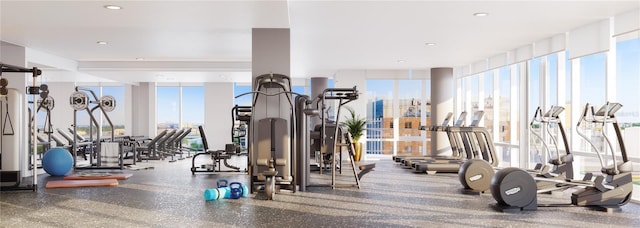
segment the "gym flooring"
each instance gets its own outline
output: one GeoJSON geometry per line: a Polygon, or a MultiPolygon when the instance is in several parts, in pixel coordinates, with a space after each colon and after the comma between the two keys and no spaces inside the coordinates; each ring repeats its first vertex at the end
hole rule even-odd
{"type": "MultiPolygon", "coordinates": [[[[474,195],[461,194],[457,174],[439,174],[435,175],[417,174],[399,167],[390,160],[376,161],[376,169],[362,178],[362,188],[341,188],[334,190],[324,187],[315,187],[306,192],[286,193],[277,194],[272,202],[248,198],[207,201],[203,200],[203,190],[214,187],[219,179],[249,183],[247,175],[235,173],[201,174],[191,175],[191,160],[184,160],[173,163],[165,161],[152,161],[139,163],[140,166],[153,166],[153,169],[135,171],[131,170],[116,171],[134,174],[129,179],[120,181],[118,187],[97,187],[44,189],[46,181],[61,179],[42,174],[37,192],[0,192],[0,227],[255,227],[582,227],[640,227],[640,205],[632,203],[623,206],[621,211],[609,213],[581,207],[544,207],[534,211],[511,213],[496,212],[491,206],[495,201],[490,194],[474,195]]],[[[569,197],[554,198],[550,196],[541,196],[540,203],[570,203],[569,197]]],[[[338,176],[343,183],[353,183],[353,177],[345,162],[343,174],[338,176]]],[[[330,176],[326,171],[324,175],[311,174],[313,183],[328,183],[330,176]]]]}

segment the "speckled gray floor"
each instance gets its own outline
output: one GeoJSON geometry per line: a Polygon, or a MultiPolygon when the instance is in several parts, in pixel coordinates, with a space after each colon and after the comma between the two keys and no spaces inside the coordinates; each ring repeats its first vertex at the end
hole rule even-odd
{"type": "MultiPolygon", "coordinates": [[[[329,188],[312,188],[307,192],[277,194],[274,201],[265,201],[248,198],[235,200],[203,201],[203,190],[215,186],[216,180],[221,178],[248,183],[247,175],[223,173],[191,175],[189,159],[172,163],[162,161],[144,162],[139,165],[155,166],[155,170],[123,171],[135,174],[129,180],[120,181],[119,187],[104,187],[61,189],[45,189],[44,184],[53,178],[43,175],[38,192],[4,192],[0,194],[0,226],[5,227],[314,227],[640,227],[640,205],[631,203],[623,207],[622,211],[610,214],[579,207],[541,208],[536,211],[508,214],[494,211],[489,205],[495,202],[490,195],[464,195],[459,192],[460,185],[455,174],[432,175],[418,174],[399,168],[391,161],[376,161],[378,168],[362,179],[362,189],[344,188],[333,190],[329,188]]],[[[313,175],[314,182],[321,183],[329,180],[329,176],[313,175]]],[[[541,200],[567,203],[567,198],[541,200]]],[[[345,167],[344,177],[347,181],[352,179],[345,167]]]]}

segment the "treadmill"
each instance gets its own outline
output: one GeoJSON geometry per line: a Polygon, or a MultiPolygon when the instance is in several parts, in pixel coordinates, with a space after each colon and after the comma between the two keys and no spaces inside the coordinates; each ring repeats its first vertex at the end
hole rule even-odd
{"type": "MultiPolygon", "coordinates": [[[[400,161],[404,168],[411,168],[415,167],[415,163],[427,161],[436,162],[441,162],[454,160],[460,160],[467,156],[461,146],[460,139],[457,135],[453,134],[447,130],[451,127],[443,121],[443,125],[429,127],[429,130],[433,132],[444,132],[447,134],[451,147],[452,152],[452,156],[441,156],[435,155],[411,157],[406,157],[400,161]]],[[[462,112],[453,126],[458,127],[463,126],[466,120],[467,112],[462,112]]],[[[451,119],[452,113],[449,113],[445,119],[446,123],[451,119]]]]}
{"type": "MultiPolygon", "coordinates": [[[[452,119],[453,115],[453,113],[449,112],[441,124],[442,125],[426,126],[422,126],[421,125],[420,130],[426,130],[434,132],[439,131],[444,132],[447,127],[449,127],[449,123],[452,119]]],[[[429,159],[434,157],[436,156],[427,155],[419,156],[401,155],[397,155],[392,157],[395,162],[402,163],[406,160],[419,159],[429,159]]],[[[467,112],[463,112],[459,118],[459,120],[464,118],[467,112]]],[[[448,157],[457,157],[457,151],[454,151],[454,152],[453,156],[447,156],[448,157]]],[[[456,124],[460,124],[457,121],[456,124]]],[[[441,157],[445,157],[445,156],[441,156],[441,157]]]]}
{"type": "MultiPolygon", "coordinates": [[[[439,128],[443,128],[448,126],[453,116],[453,112],[449,112],[446,116],[441,125],[426,126],[420,126],[420,130],[423,130],[434,131],[439,128]]],[[[422,156],[399,155],[392,156],[392,158],[395,162],[400,162],[403,160],[407,158],[418,158],[431,157],[426,155],[422,156]]]]}
{"type": "Polygon", "coordinates": [[[466,160],[475,158],[486,159],[490,159],[489,156],[483,156],[488,154],[486,145],[480,142],[479,135],[472,131],[468,131],[467,129],[472,129],[477,128],[484,115],[484,111],[475,111],[471,124],[467,127],[461,126],[456,126],[448,127],[446,130],[450,136],[454,136],[455,140],[450,140],[451,143],[456,143],[456,145],[451,145],[452,148],[457,147],[464,151],[466,157],[458,160],[439,160],[415,162],[413,165],[415,172],[425,172],[429,174],[442,173],[457,173],[461,166],[466,160]]]}

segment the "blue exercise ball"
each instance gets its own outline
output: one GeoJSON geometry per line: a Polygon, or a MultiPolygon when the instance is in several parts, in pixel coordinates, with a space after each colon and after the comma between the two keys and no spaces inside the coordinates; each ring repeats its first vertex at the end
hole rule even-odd
{"type": "Polygon", "coordinates": [[[70,152],[63,148],[53,148],[46,151],[42,159],[42,167],[49,175],[54,176],[65,176],[72,169],[73,165],[73,158],[70,152]]]}

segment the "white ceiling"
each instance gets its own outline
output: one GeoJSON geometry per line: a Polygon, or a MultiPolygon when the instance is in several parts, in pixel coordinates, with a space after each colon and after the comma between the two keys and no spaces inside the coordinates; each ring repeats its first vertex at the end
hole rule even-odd
{"type": "MultiPolygon", "coordinates": [[[[457,67],[511,50],[520,46],[640,7],[640,1],[434,1],[173,1],[12,1],[0,0],[1,40],[78,62],[79,77],[88,74],[100,77],[107,81],[137,82],[144,81],[196,82],[201,81],[248,81],[250,77],[251,45],[251,28],[291,28],[292,77],[331,76],[341,69],[427,69],[431,67],[457,67]],[[102,8],[108,4],[123,6],[122,10],[115,11],[102,8]],[[475,12],[489,12],[489,17],[473,17],[475,12]],[[100,40],[108,41],[107,45],[95,44],[100,40]],[[437,46],[425,46],[427,42],[437,43],[437,46]]],[[[56,81],[52,75],[49,80],[56,81]]]]}

